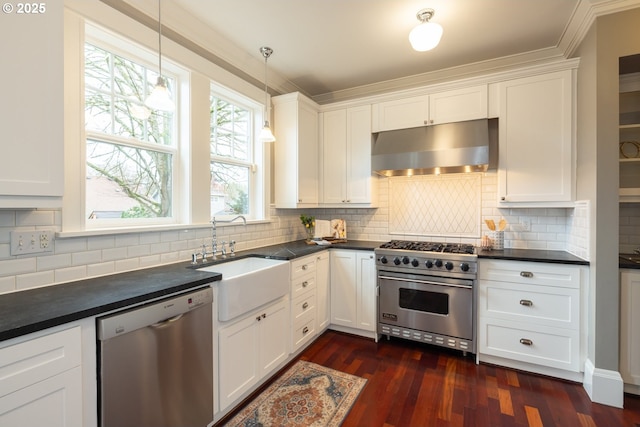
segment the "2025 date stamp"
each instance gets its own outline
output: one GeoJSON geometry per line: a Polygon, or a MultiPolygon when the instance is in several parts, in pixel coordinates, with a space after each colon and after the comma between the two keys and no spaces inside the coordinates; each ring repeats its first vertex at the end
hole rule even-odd
{"type": "Polygon", "coordinates": [[[47,8],[46,3],[42,2],[22,3],[21,2],[17,3],[6,2],[2,4],[2,11],[6,14],[29,15],[33,15],[42,14],[46,13],[47,8]]]}

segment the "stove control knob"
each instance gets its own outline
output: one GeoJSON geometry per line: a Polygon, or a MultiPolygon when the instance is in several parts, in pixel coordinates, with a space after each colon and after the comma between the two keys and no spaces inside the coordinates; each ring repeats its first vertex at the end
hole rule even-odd
{"type": "Polygon", "coordinates": [[[470,270],[470,267],[468,263],[461,263],[460,268],[462,271],[466,272],[470,270]]]}
{"type": "Polygon", "coordinates": [[[432,260],[428,260],[425,262],[425,266],[428,268],[432,268],[433,266],[434,265],[432,260]]]}
{"type": "Polygon", "coordinates": [[[439,268],[443,266],[443,264],[442,260],[436,260],[435,262],[435,266],[439,268]]]}
{"type": "Polygon", "coordinates": [[[387,264],[388,262],[387,258],[385,257],[387,256],[383,256],[380,258],[380,262],[383,264],[387,264]]]}
{"type": "Polygon", "coordinates": [[[452,262],[448,261],[447,263],[446,261],[445,268],[448,270],[452,270],[454,266],[452,262]]]}
{"type": "Polygon", "coordinates": [[[413,267],[417,267],[419,266],[419,262],[418,260],[414,258],[411,262],[411,264],[413,267]]]}
{"type": "Polygon", "coordinates": [[[404,256],[402,259],[402,263],[405,264],[409,264],[410,260],[408,256],[404,256]]]}
{"type": "Polygon", "coordinates": [[[395,265],[399,265],[401,262],[401,261],[399,257],[395,257],[393,261],[395,265]]]}

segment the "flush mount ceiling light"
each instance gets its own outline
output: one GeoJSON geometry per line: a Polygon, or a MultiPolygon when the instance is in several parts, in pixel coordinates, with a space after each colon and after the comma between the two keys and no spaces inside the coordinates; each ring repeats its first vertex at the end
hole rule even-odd
{"type": "Polygon", "coordinates": [[[275,137],[270,129],[269,120],[269,104],[267,88],[267,61],[273,52],[273,49],[264,46],[260,48],[260,51],[265,60],[265,116],[264,125],[260,134],[259,139],[264,142],[275,142],[275,137]]]}
{"type": "Polygon", "coordinates": [[[428,22],[434,16],[435,12],[433,9],[421,9],[416,16],[421,23],[410,32],[409,37],[410,42],[414,50],[419,51],[427,51],[436,47],[440,40],[444,29],[439,24],[428,22]]]}
{"type": "Polygon", "coordinates": [[[165,81],[162,77],[162,59],[161,42],[162,36],[161,29],[162,31],[161,18],[161,0],[158,0],[158,41],[159,51],[158,49],[159,67],[158,76],[156,85],[151,93],[145,101],[145,105],[154,110],[169,111],[173,111],[175,107],[165,83],[165,81]]]}

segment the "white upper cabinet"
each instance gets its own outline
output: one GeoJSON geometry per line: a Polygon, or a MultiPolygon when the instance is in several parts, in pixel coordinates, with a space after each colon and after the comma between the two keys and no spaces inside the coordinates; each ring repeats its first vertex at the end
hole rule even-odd
{"type": "Polygon", "coordinates": [[[501,206],[570,206],[574,199],[574,114],[575,97],[573,69],[554,72],[511,80],[499,83],[499,155],[498,178],[498,201],[501,206]]]}
{"type": "Polygon", "coordinates": [[[2,101],[0,105],[0,144],[2,151],[0,158],[0,208],[20,208],[61,207],[64,183],[63,132],[64,107],[63,84],[64,53],[63,48],[63,2],[48,2],[43,4],[46,9],[41,13],[25,15],[14,13],[4,15],[2,21],[4,35],[11,35],[0,40],[0,53],[3,58],[3,78],[2,101]]]}
{"type": "Polygon", "coordinates": [[[372,176],[371,165],[371,105],[364,105],[322,113],[322,165],[321,202],[322,206],[333,205],[354,205],[363,207],[373,207],[377,204],[376,178],[372,176]]]}
{"type": "Polygon", "coordinates": [[[275,204],[277,208],[297,208],[314,207],[318,205],[319,184],[318,107],[313,101],[298,92],[272,98],[274,104],[275,150],[275,204]]]}
{"type": "Polygon", "coordinates": [[[417,127],[428,125],[486,118],[488,113],[488,95],[487,84],[475,86],[430,94],[382,102],[373,105],[372,114],[372,131],[376,132],[417,127]]]}

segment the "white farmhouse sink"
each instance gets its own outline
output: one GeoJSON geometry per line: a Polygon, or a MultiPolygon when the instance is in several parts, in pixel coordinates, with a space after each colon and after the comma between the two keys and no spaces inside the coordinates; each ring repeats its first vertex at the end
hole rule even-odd
{"type": "Polygon", "coordinates": [[[277,299],[289,293],[289,261],[250,257],[198,269],[202,271],[222,273],[222,280],[217,282],[218,294],[218,320],[227,321],[252,310],[264,304],[277,299]]]}

